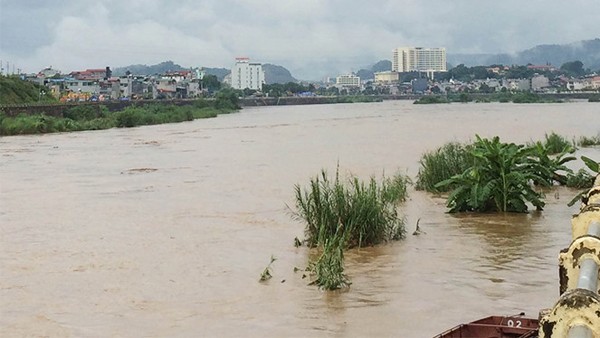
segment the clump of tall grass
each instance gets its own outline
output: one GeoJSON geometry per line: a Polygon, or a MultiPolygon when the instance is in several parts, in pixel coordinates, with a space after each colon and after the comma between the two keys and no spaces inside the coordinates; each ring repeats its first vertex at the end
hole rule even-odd
{"type": "Polygon", "coordinates": [[[346,185],[340,180],[338,169],[332,182],[324,169],[320,175],[310,180],[309,188],[305,190],[298,185],[295,186],[296,202],[296,209],[295,216],[306,223],[305,233],[307,244],[312,247],[324,244],[326,240],[334,237],[337,233],[345,239],[344,247],[366,246],[403,238],[405,232],[403,219],[398,217],[397,206],[399,202],[404,201],[407,195],[406,189],[410,181],[406,176],[399,174],[389,179],[383,178],[379,185],[373,176],[368,182],[362,182],[356,177],[351,177],[346,185]]]}
{"type": "Polygon", "coordinates": [[[418,174],[417,173],[416,189],[436,193],[449,191],[454,189],[455,185],[439,186],[435,186],[440,182],[444,181],[456,175],[462,174],[465,170],[471,166],[473,162],[473,157],[471,153],[472,145],[457,143],[459,142],[450,142],[435,150],[424,153],[419,161],[420,167],[418,174]]]}
{"type": "Polygon", "coordinates": [[[383,177],[379,184],[373,176],[366,183],[355,177],[350,177],[346,183],[341,182],[338,168],[332,181],[323,169],[319,175],[311,179],[308,189],[302,189],[299,185],[295,185],[296,203],[296,210],[293,215],[306,223],[305,231],[306,243],[312,247],[319,247],[322,251],[320,257],[315,261],[310,263],[308,269],[316,276],[312,283],[324,289],[331,290],[348,286],[350,282],[344,272],[344,249],[372,245],[388,241],[402,239],[405,235],[404,218],[398,215],[397,206],[407,198],[407,187],[410,183],[409,177],[399,173],[390,178],[383,177]]]}
{"type": "Polygon", "coordinates": [[[583,189],[590,189],[593,185],[595,176],[591,174],[586,170],[582,168],[577,173],[571,174],[567,176],[566,186],[574,188],[583,189]]]}
{"type": "Polygon", "coordinates": [[[413,102],[413,104],[435,104],[450,103],[450,102],[446,97],[434,95],[429,95],[427,96],[423,96],[413,102]]]}
{"type": "Polygon", "coordinates": [[[548,152],[549,155],[557,154],[562,153],[572,153],[576,150],[572,142],[571,142],[564,137],[555,133],[554,131],[549,134],[546,133],[543,143],[544,146],[548,152]]]}
{"type": "Polygon", "coordinates": [[[581,147],[588,147],[593,146],[600,145],[600,133],[596,136],[589,137],[585,136],[581,136],[577,141],[577,145],[581,147]]]}

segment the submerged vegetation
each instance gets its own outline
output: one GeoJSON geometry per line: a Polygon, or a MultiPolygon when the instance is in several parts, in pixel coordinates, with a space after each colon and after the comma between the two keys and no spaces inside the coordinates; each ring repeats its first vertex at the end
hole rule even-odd
{"type": "Polygon", "coordinates": [[[576,142],[578,146],[583,147],[587,147],[600,145],[600,132],[598,135],[590,137],[585,136],[581,136],[576,142]]]}
{"type": "Polygon", "coordinates": [[[373,245],[392,240],[397,240],[403,238],[405,232],[403,220],[398,217],[397,204],[405,200],[407,195],[408,178],[400,173],[391,178],[385,178],[379,183],[372,176],[368,182],[362,182],[356,177],[349,178],[347,184],[342,183],[337,170],[333,181],[329,178],[326,172],[322,171],[320,175],[310,180],[309,188],[304,190],[297,184],[295,188],[296,196],[296,216],[306,223],[305,235],[307,244],[312,247],[324,244],[326,240],[338,235],[344,238],[343,245],[348,248],[373,245]]]}
{"type": "Polygon", "coordinates": [[[502,143],[497,136],[490,140],[478,136],[471,152],[474,158],[474,164],[462,173],[442,182],[438,183],[439,188],[451,184],[457,186],[449,195],[447,205],[451,212],[473,211],[482,212],[492,211],[509,212],[526,212],[528,208],[526,202],[533,204],[536,208],[541,210],[544,206],[541,193],[534,190],[531,181],[540,184],[547,184],[545,177],[550,176],[550,172],[534,161],[530,161],[529,157],[532,153],[532,149],[512,143],[502,143]],[[544,176],[539,174],[544,172],[544,176]]]}
{"type": "Polygon", "coordinates": [[[271,256],[270,261],[261,274],[260,277],[259,281],[262,282],[266,281],[272,278],[272,265],[276,260],[276,259],[272,254],[271,256]]]}
{"type": "Polygon", "coordinates": [[[414,104],[437,104],[457,102],[465,103],[475,101],[479,103],[497,102],[530,103],[560,103],[564,101],[551,97],[529,92],[507,92],[499,92],[488,94],[470,94],[465,92],[442,95],[425,95],[414,101],[414,104]]]}
{"type": "Polygon", "coordinates": [[[200,99],[189,105],[157,104],[133,105],[127,107],[120,111],[110,112],[104,105],[81,105],[70,108],[63,112],[62,117],[58,117],[42,114],[28,115],[22,114],[14,117],[10,117],[0,113],[0,135],[4,136],[26,134],[32,134],[104,129],[128,127],[190,121],[195,119],[215,117],[219,114],[232,112],[239,108],[237,101],[237,95],[224,93],[212,101],[200,99]]]}
{"type": "Polygon", "coordinates": [[[344,245],[345,239],[344,235],[338,234],[336,233],[333,237],[326,239],[322,247],[322,251],[319,257],[316,261],[310,262],[306,270],[314,274],[314,279],[309,283],[312,285],[316,285],[321,288],[327,290],[333,290],[343,288],[352,284],[344,272],[344,245]]]}
{"type": "MultiPolygon", "coordinates": [[[[472,211],[477,212],[527,212],[529,203],[540,211],[544,206],[544,196],[539,187],[558,185],[579,188],[590,188],[593,182],[593,176],[583,168],[576,173],[565,164],[576,159],[574,142],[570,142],[564,137],[553,132],[545,135],[544,140],[524,145],[500,142],[499,138],[486,139],[478,136],[475,142],[469,144],[449,143],[433,151],[425,153],[420,160],[420,167],[417,177],[416,188],[434,193],[449,193],[447,204],[450,212],[472,211]]],[[[586,163],[590,169],[591,160],[586,163]]]]}
{"type": "Polygon", "coordinates": [[[543,146],[546,150],[548,154],[552,155],[562,153],[573,153],[576,149],[574,145],[574,142],[570,142],[566,137],[559,135],[552,131],[549,135],[546,132],[543,143],[543,146]]]}
{"type": "Polygon", "coordinates": [[[423,190],[435,193],[445,192],[453,189],[457,186],[451,184],[441,187],[436,184],[462,173],[471,165],[473,158],[470,152],[472,146],[455,142],[450,142],[435,150],[424,154],[419,161],[420,165],[415,186],[416,190],[423,190]]]}
{"type": "Polygon", "coordinates": [[[568,204],[568,206],[571,206],[588,194],[589,190],[594,186],[594,179],[600,175],[600,162],[597,162],[586,156],[581,156],[581,159],[587,167],[589,169],[594,173],[594,176],[588,173],[583,169],[578,172],[576,176],[576,182],[581,184],[576,186],[574,183],[573,187],[586,189],[575,196],[568,204]]]}
{"type": "Polygon", "coordinates": [[[450,103],[450,101],[445,97],[437,95],[426,95],[428,96],[423,96],[413,102],[415,104],[435,104],[450,103]]]}
{"type": "Polygon", "coordinates": [[[379,183],[372,176],[368,182],[363,182],[356,177],[350,177],[346,184],[340,180],[338,168],[332,181],[325,171],[311,180],[308,189],[302,189],[299,185],[295,185],[296,205],[295,217],[305,222],[306,243],[311,247],[318,247],[322,253],[316,261],[309,264],[309,269],[315,276],[313,283],[323,288],[330,290],[349,285],[349,281],[343,273],[343,250],[347,248],[369,246],[389,241],[402,239],[405,235],[404,219],[398,216],[397,205],[406,199],[409,180],[405,175],[397,174],[390,178],[383,177],[379,183]]]}
{"type": "MultiPolygon", "coordinates": [[[[450,212],[527,212],[531,206],[540,211],[545,207],[543,188],[557,184],[580,188],[590,188],[594,177],[589,172],[583,169],[575,173],[565,165],[574,160],[575,146],[564,137],[553,132],[545,135],[543,140],[526,144],[504,143],[497,137],[487,139],[476,135],[476,141],[466,144],[451,142],[423,155],[419,162],[421,166],[417,176],[416,189],[436,193],[448,193],[447,206],[450,212]]],[[[334,290],[348,286],[352,283],[344,272],[344,249],[367,246],[402,239],[406,234],[404,219],[398,216],[397,206],[407,198],[407,188],[410,183],[408,176],[400,174],[377,181],[372,177],[364,183],[354,176],[344,181],[340,178],[339,169],[331,179],[323,169],[320,174],[310,180],[308,187],[295,186],[296,206],[293,216],[305,223],[305,241],[295,240],[296,247],[304,243],[320,252],[318,257],[309,263],[306,271],[310,272],[311,284],[327,290],[334,290]]],[[[582,156],[587,166],[594,171],[598,171],[598,163],[582,156]]],[[[421,234],[417,220],[417,229],[413,235],[421,234]]]]}

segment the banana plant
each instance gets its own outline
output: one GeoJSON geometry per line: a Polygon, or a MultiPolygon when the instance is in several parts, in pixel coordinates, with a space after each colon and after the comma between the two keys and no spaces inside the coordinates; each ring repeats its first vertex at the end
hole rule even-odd
{"type": "Polygon", "coordinates": [[[530,170],[538,174],[545,182],[534,182],[535,184],[552,185],[555,181],[562,185],[567,185],[568,176],[573,174],[573,171],[565,165],[568,162],[576,160],[575,156],[569,155],[574,152],[574,148],[570,147],[564,147],[562,151],[558,152],[557,154],[551,155],[553,152],[548,146],[539,141],[529,146],[531,152],[526,161],[526,165],[530,166],[530,170]]]}
{"type": "MultiPolygon", "coordinates": [[[[590,158],[585,156],[581,156],[581,159],[588,168],[597,175],[600,175],[600,162],[597,162],[590,158]]],[[[582,191],[573,198],[568,204],[569,207],[574,205],[577,201],[582,200],[588,193],[591,188],[582,191]]]]}
{"type": "Polygon", "coordinates": [[[540,211],[545,205],[542,194],[534,190],[532,182],[542,185],[548,185],[547,177],[551,174],[550,170],[539,163],[528,159],[536,153],[533,148],[511,143],[502,143],[498,136],[490,140],[476,135],[477,140],[473,144],[472,154],[474,158],[474,164],[461,174],[440,182],[437,186],[441,188],[447,185],[452,185],[456,187],[449,195],[447,203],[450,212],[472,211],[481,212],[495,211],[504,212],[528,212],[528,201],[540,211]]]}

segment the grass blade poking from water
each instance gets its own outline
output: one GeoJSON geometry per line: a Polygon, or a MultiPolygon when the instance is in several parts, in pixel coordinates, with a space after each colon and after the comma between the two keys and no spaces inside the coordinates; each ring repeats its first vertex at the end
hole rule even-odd
{"type": "Polygon", "coordinates": [[[276,260],[276,259],[272,254],[271,256],[270,262],[267,266],[263,271],[260,276],[260,277],[259,281],[262,282],[266,281],[272,278],[272,265],[276,260]]]}
{"type": "Polygon", "coordinates": [[[315,277],[311,282],[310,285],[316,285],[325,290],[333,290],[348,287],[351,283],[348,278],[344,273],[344,256],[343,249],[345,240],[340,231],[331,238],[326,239],[323,245],[323,250],[320,256],[315,262],[311,262],[307,270],[313,273],[315,277]]]}
{"type": "Polygon", "coordinates": [[[406,175],[398,174],[389,178],[383,177],[379,184],[373,176],[366,183],[355,177],[350,177],[346,184],[341,181],[338,168],[332,181],[323,169],[321,174],[311,179],[307,189],[302,189],[299,185],[295,185],[296,205],[295,217],[305,222],[306,243],[311,247],[318,247],[323,251],[318,260],[309,264],[309,270],[317,276],[312,283],[329,290],[340,288],[350,284],[343,272],[343,250],[347,248],[367,246],[404,238],[405,234],[404,218],[398,216],[397,206],[407,198],[407,187],[410,181],[406,175]]]}

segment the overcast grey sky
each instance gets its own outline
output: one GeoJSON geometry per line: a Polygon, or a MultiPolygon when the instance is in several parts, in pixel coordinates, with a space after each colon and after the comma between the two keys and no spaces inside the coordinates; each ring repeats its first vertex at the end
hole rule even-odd
{"type": "Polygon", "coordinates": [[[392,48],[403,46],[446,47],[448,53],[515,52],[541,44],[568,43],[600,37],[600,0],[378,0],[149,0],[0,0],[0,59],[4,64],[8,61],[27,72],[36,72],[49,65],[64,72],[88,68],[118,67],[133,64],[154,64],[169,60],[187,67],[198,66],[231,68],[236,56],[246,56],[257,62],[278,64],[287,68],[299,79],[320,79],[325,76],[354,71],[383,59],[391,60],[392,48]]]}

